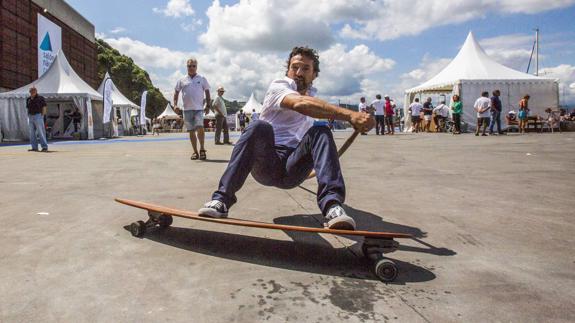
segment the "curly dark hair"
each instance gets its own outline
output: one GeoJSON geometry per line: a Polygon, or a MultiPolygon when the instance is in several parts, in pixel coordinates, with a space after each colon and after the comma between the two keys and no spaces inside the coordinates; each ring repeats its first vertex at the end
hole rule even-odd
{"type": "Polygon", "coordinates": [[[319,64],[319,56],[316,50],[313,49],[306,46],[305,47],[301,46],[298,46],[293,48],[289,56],[287,61],[287,65],[286,76],[287,76],[289,69],[290,63],[292,58],[297,55],[301,55],[308,58],[313,60],[313,65],[314,71],[318,76],[320,71],[319,64]]]}

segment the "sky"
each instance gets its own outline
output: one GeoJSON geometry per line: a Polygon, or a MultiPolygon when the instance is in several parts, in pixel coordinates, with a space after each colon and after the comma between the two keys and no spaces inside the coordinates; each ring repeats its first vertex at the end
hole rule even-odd
{"type": "Polygon", "coordinates": [[[314,84],[318,89],[318,96],[329,101],[356,104],[361,96],[371,99],[377,94],[387,94],[401,102],[404,90],[423,83],[442,70],[457,53],[470,30],[490,56],[502,64],[526,72],[535,36],[535,28],[540,28],[540,53],[539,76],[559,78],[560,104],[575,105],[575,0],[317,0],[313,1],[271,0],[210,1],[206,0],[65,0],[96,27],[96,34],[148,72],[154,84],[171,101],[176,81],[186,74],[185,63],[190,56],[198,59],[198,73],[205,76],[213,88],[225,86],[227,100],[247,100],[251,93],[261,102],[270,81],[285,74],[287,57],[292,47],[305,45],[317,49],[320,56],[320,73],[314,84]]]}

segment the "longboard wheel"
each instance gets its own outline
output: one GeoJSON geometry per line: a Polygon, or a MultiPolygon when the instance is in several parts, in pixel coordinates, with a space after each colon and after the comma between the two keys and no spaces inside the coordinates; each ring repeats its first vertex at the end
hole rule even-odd
{"type": "Polygon", "coordinates": [[[388,283],[386,282],[391,282],[395,280],[398,274],[398,269],[396,265],[393,261],[386,259],[382,259],[377,261],[375,265],[375,273],[378,278],[382,281],[388,283]]]}
{"type": "Polygon", "coordinates": [[[140,239],[144,235],[146,230],[146,226],[145,222],[141,221],[139,221],[132,223],[130,226],[130,230],[131,234],[135,237],[139,237],[140,239]]]}
{"type": "Polygon", "coordinates": [[[170,226],[173,222],[173,218],[171,215],[167,215],[163,214],[158,218],[158,223],[160,227],[161,228],[165,228],[170,226]]]}

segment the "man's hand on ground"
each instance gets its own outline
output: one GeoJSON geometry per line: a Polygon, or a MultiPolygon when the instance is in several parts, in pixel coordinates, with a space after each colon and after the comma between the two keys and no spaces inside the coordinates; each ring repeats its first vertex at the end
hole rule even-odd
{"type": "Polygon", "coordinates": [[[372,129],[375,125],[375,121],[374,117],[367,113],[361,112],[355,112],[351,115],[351,119],[350,121],[353,127],[357,130],[363,132],[367,132],[372,129]]]}

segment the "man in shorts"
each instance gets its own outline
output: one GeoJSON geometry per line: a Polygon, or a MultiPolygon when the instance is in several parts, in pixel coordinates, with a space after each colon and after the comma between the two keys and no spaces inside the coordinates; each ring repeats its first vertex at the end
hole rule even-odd
{"type": "Polygon", "coordinates": [[[411,120],[414,133],[415,132],[419,132],[420,128],[420,113],[423,107],[419,102],[419,98],[415,98],[414,102],[409,106],[409,111],[411,115],[411,120]]]}
{"type": "Polygon", "coordinates": [[[183,112],[183,117],[186,128],[189,133],[190,140],[194,151],[191,157],[192,160],[206,160],[206,151],[204,147],[204,140],[205,136],[203,124],[203,113],[208,113],[211,108],[210,87],[208,82],[205,77],[197,74],[197,61],[194,57],[187,60],[187,75],[178,81],[175,87],[175,91],[173,99],[176,113],[183,112]],[[182,94],[183,108],[178,108],[178,99],[180,91],[182,94]],[[198,154],[197,144],[198,140],[200,145],[200,149],[198,154]],[[204,111],[204,101],[207,105],[204,111]]]}
{"type": "Polygon", "coordinates": [[[483,127],[482,136],[487,136],[486,130],[490,122],[490,109],[491,101],[489,97],[489,93],[486,91],[484,91],[479,98],[475,101],[474,108],[477,113],[477,124],[476,129],[475,136],[479,136],[480,128],[483,127]]]}
{"type": "Polygon", "coordinates": [[[211,201],[207,202],[199,211],[200,215],[210,217],[227,217],[229,208],[237,202],[236,193],[241,189],[250,173],[259,184],[285,189],[294,188],[306,180],[311,171],[315,169],[318,186],[317,193],[317,202],[329,228],[355,230],[355,220],[347,214],[343,207],[346,191],[335,142],[331,131],[326,126],[314,125],[314,118],[323,119],[330,118],[350,122],[357,131],[368,132],[375,124],[375,120],[367,113],[348,110],[314,97],[318,91],[311,85],[319,73],[319,57],[316,51],[307,47],[294,47],[288,58],[286,76],[273,81],[266,92],[259,120],[251,123],[235,145],[228,165],[220,180],[217,190],[212,194],[211,201]]]}
{"type": "Polygon", "coordinates": [[[428,97],[423,105],[422,111],[423,111],[424,124],[423,131],[426,132],[430,132],[430,128],[432,119],[433,107],[432,102],[432,98],[428,97]]]}

